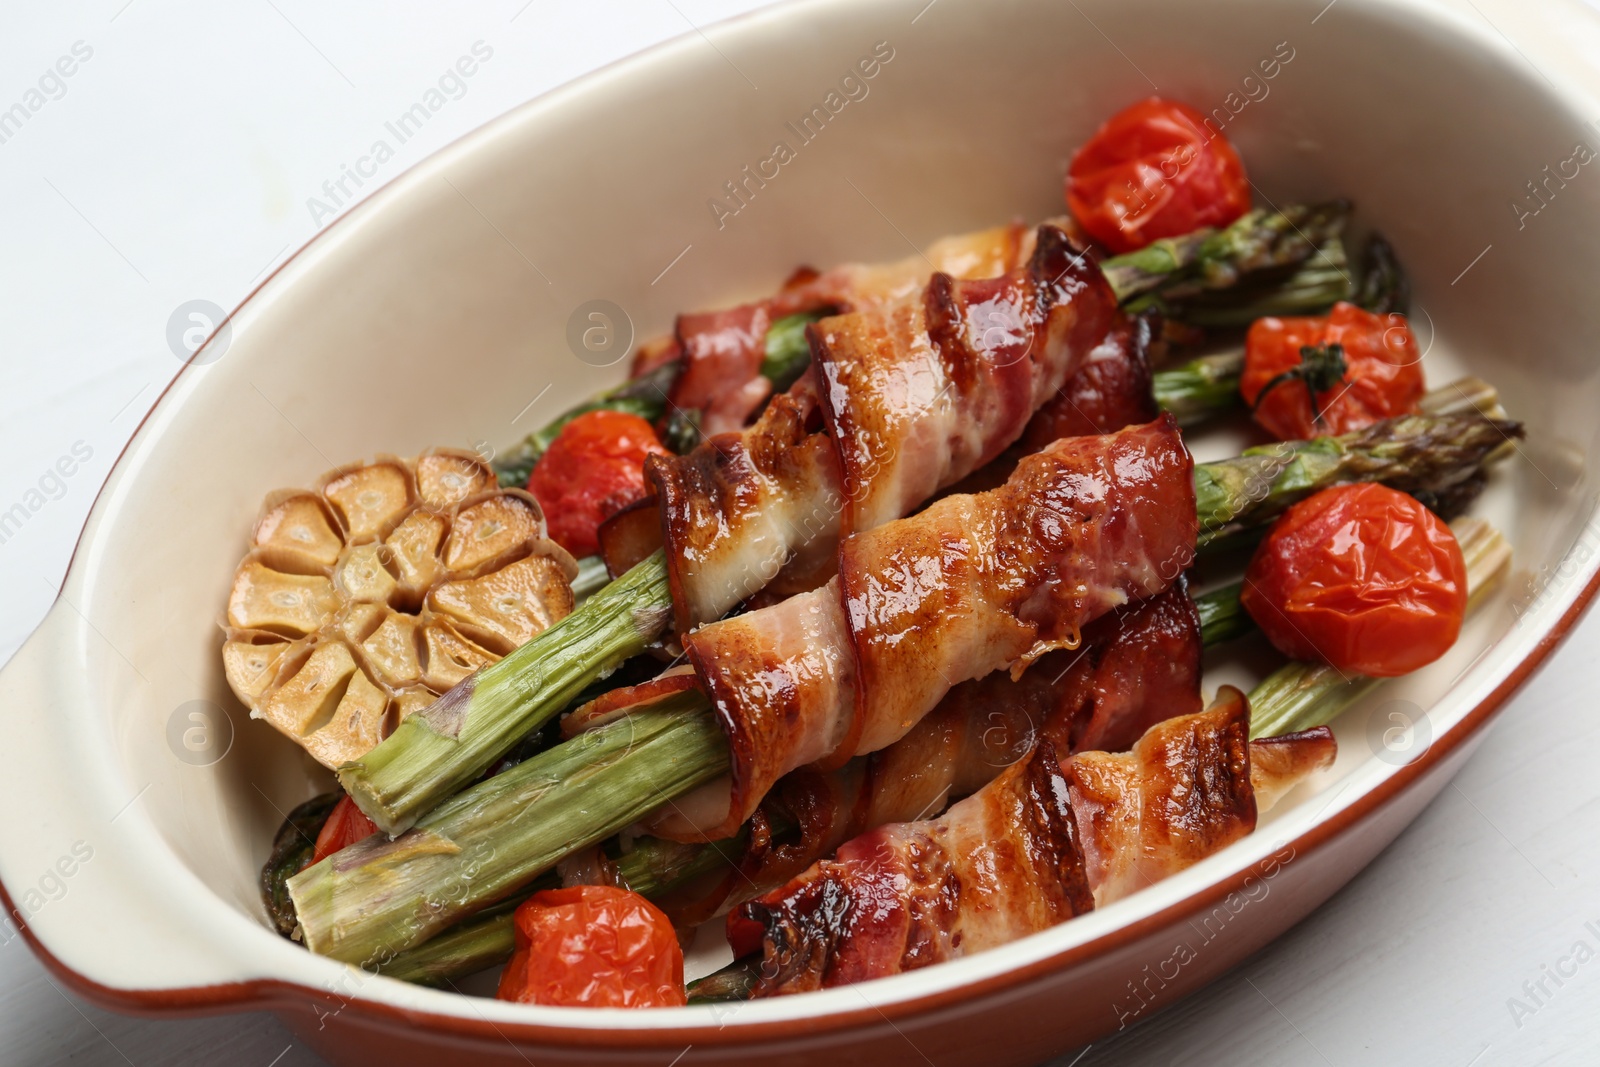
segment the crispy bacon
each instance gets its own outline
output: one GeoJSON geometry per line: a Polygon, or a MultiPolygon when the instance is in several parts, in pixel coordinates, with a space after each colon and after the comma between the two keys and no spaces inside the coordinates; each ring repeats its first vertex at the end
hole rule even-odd
{"type": "Polygon", "coordinates": [[[899,517],[996,456],[1020,436],[1033,412],[1058,390],[1105,333],[1116,311],[1116,299],[1095,265],[1056,227],[1039,228],[1029,266],[993,278],[958,282],[947,274],[933,274],[920,300],[908,300],[864,312],[824,319],[808,327],[821,411],[839,452],[845,503],[843,532],[868,530],[899,517]]]}
{"type": "Polygon", "coordinates": [[[729,738],[733,768],[723,819],[691,822],[676,811],[657,820],[654,831],[670,838],[711,840],[732,834],[782,775],[810,762],[832,767],[900,740],[959,683],[1007,667],[1018,677],[1031,662],[1055,649],[1078,647],[1081,627],[1115,607],[1163,592],[1192,561],[1196,525],[1191,460],[1170,417],[1102,437],[1069,438],[1023,460],[1005,486],[981,495],[945,498],[917,515],[854,535],[840,546],[839,576],[818,590],[696,630],[685,638],[685,649],[729,738]]]}
{"type": "Polygon", "coordinates": [[[1086,747],[1126,748],[1153,722],[1200,711],[1201,636],[1198,616],[1181,582],[1159,595],[1085,626],[1082,649],[1050,653],[1016,681],[1003,671],[960,684],[900,741],[829,773],[803,767],[785,776],[771,792],[755,819],[767,812],[796,827],[787,840],[746,854],[741,882],[728,888],[762,890],[784,883],[852,837],[884,824],[924,820],[977,790],[1033,748],[1042,731],[1062,754],[1086,747]]]}
{"type": "MultiPolygon", "coordinates": [[[[1181,581],[1160,595],[1097,619],[1083,629],[1084,647],[1048,654],[1018,680],[1003,671],[958,685],[900,741],[829,772],[802,766],[781,778],[752,819],[751,843],[741,862],[741,876],[724,887],[731,893],[779,886],[850,838],[879,825],[922,820],[976,791],[1033,748],[1042,731],[1062,753],[1089,747],[1116,749],[1129,747],[1148,725],[1170,716],[1190,714],[1200,709],[1201,634],[1198,615],[1181,581]],[[774,821],[790,829],[776,839],[764,828],[774,821]]],[[[567,736],[611,720],[619,714],[640,711],[683,688],[694,676],[682,667],[640,685],[606,694],[569,715],[561,724],[567,736]]],[[[676,802],[679,811],[697,813],[691,820],[722,817],[730,786],[726,777],[676,802]]]]}
{"type": "Polygon", "coordinates": [[[770,394],[771,386],[760,374],[767,332],[773,321],[789,315],[832,307],[846,312],[897,301],[916,291],[933,272],[940,271],[960,277],[990,277],[1014,268],[1021,260],[1028,229],[1015,224],[937,241],[923,254],[885,265],[846,265],[822,274],[803,268],[790,278],[776,296],[725,310],[681,315],[677,320],[672,348],[682,357],[682,368],[668,396],[675,407],[699,412],[701,429],[707,436],[740,430],[770,394]]]}
{"type": "Polygon", "coordinates": [[[1062,387],[1033,415],[1019,444],[1027,451],[1034,451],[1061,437],[1109,432],[1156,418],[1159,410],[1155,402],[1149,350],[1153,335],[1160,327],[1154,317],[1118,315],[1107,333],[1062,387]]]}
{"type": "Polygon", "coordinates": [[[1210,710],[1155,724],[1128,753],[1082,752],[1071,757],[1064,766],[1097,906],[1102,906],[1186,868],[1252,832],[1259,814],[1310,772],[1330,767],[1337,747],[1327,727],[1263,741],[1249,742],[1249,706],[1242,692],[1225,686],[1210,710]]]}
{"type": "MultiPolygon", "coordinates": [[[[776,579],[783,592],[811,589],[828,575],[844,511],[850,529],[865,530],[906,513],[1018,439],[1034,409],[1053,393],[1104,334],[1115,311],[1115,298],[1096,267],[1056,228],[1039,229],[1027,264],[991,279],[958,281],[949,273],[935,273],[919,298],[862,300],[851,312],[818,322],[809,329],[814,361],[804,378],[747,430],[710,437],[688,456],[651,458],[645,470],[658,499],[679,632],[715,618],[776,579]],[[812,432],[824,422],[829,434],[812,432]]],[[[949,258],[968,270],[990,269],[1005,256],[968,254],[949,258]]],[[[878,294],[898,294],[907,287],[879,280],[878,294]]]]}
{"type": "Polygon", "coordinates": [[[728,920],[729,939],[737,956],[765,949],[761,992],[797,992],[844,984],[916,968],[991,948],[1090,910],[1093,903],[1055,750],[1044,740],[1029,759],[1015,763],[985,788],[935,820],[889,825],[855,838],[839,849],[837,860],[820,862],[784,889],[744,905],[728,920]]]}
{"type": "Polygon", "coordinates": [[[1049,653],[1017,680],[1003,671],[957,685],[907,736],[870,756],[866,826],[921,819],[941,809],[948,800],[971,794],[1030,749],[1041,731],[1062,754],[1091,749],[1120,750],[1131,746],[1148,727],[1166,718],[1199,712],[1202,642],[1198,614],[1181,581],[1157,596],[1097,619],[1084,628],[1082,648],[1049,653]]]}
{"type": "Polygon", "coordinates": [[[831,569],[831,557],[837,543],[838,471],[835,451],[824,435],[810,432],[807,422],[815,408],[814,394],[799,387],[774,398],[757,423],[746,432],[715,435],[684,456],[652,456],[646,463],[646,476],[653,485],[668,541],[666,557],[676,620],[681,632],[700,621],[716,618],[776,578],[786,564],[793,570],[831,569]]]}
{"type": "Polygon", "coordinates": [[[728,917],[728,937],[737,955],[760,951],[763,957],[756,995],[788,994],[892,975],[1015,940],[1089,910],[1080,897],[1086,887],[1099,907],[1191,865],[1254,830],[1258,812],[1310,772],[1331,765],[1336,747],[1327,728],[1260,742],[1248,742],[1249,707],[1239,691],[1226,687],[1213,709],[1159,722],[1126,754],[1079,752],[1057,765],[1047,738],[1034,754],[936,820],[885,826],[844,844],[834,860],[820,862],[781,888],[742,905],[728,917]],[[998,865],[982,841],[1016,842],[1021,823],[1049,823],[1052,849],[1034,846],[1049,862],[998,865]],[[1048,813],[1015,802],[1017,782],[1024,778],[1050,785],[1048,813]],[[981,825],[983,837],[953,835],[946,827],[981,825]],[[1064,807],[1074,834],[1050,823],[1064,807]],[[973,849],[973,861],[963,860],[961,849],[973,849]],[[1040,906],[1040,899],[1072,905],[1040,906]]]}

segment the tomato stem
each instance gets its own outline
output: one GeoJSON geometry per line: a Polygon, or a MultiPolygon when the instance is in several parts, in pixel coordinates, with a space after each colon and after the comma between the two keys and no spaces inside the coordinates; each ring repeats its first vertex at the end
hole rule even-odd
{"type": "Polygon", "coordinates": [[[1347,369],[1343,346],[1336,342],[1323,346],[1301,346],[1297,365],[1271,378],[1260,390],[1251,406],[1252,411],[1258,409],[1264,398],[1273,390],[1287,383],[1297,381],[1303,383],[1307,390],[1314,425],[1323,426],[1323,419],[1318,399],[1319,394],[1331,391],[1344,380],[1347,369]]]}

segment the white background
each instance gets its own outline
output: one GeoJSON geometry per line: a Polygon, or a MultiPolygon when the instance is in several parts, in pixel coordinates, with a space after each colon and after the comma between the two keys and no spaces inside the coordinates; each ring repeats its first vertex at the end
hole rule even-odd
{"type": "MultiPolygon", "coordinates": [[[[362,0],[330,5],[304,0],[108,0],[22,4],[12,0],[0,36],[0,111],[15,103],[78,42],[93,53],[0,149],[0,513],[21,501],[30,517],[0,545],[0,659],[8,658],[46,611],[98,486],[142,415],[179,365],[167,342],[168,318],[185,302],[202,298],[229,309],[318,228],[307,204],[478,40],[494,55],[367,186],[366,192],[461,134],[549,88],[671,36],[702,31],[715,48],[717,20],[762,5],[758,0],[652,0],[570,3],[515,0],[362,0]],[[93,456],[69,478],[40,480],[74,445],[93,456]]],[[[1583,940],[1600,950],[1600,858],[1594,844],[1600,813],[1600,775],[1594,772],[1594,663],[1600,651],[1600,615],[1591,617],[1503,716],[1482,751],[1429,811],[1363,875],[1318,914],[1202,994],[1117,1038],[1061,1058],[1060,1064],[1594,1063],[1600,1055],[1600,962],[1590,961],[1536,1003],[1522,990],[1583,940]],[[1535,1008],[1514,1019],[1510,997],[1535,1008]]],[[[321,1063],[268,1016],[161,1022],[116,1017],[65,993],[16,938],[0,946],[0,1065],[235,1064],[287,1067],[321,1063]]],[[[1490,21],[1543,69],[1600,61],[1600,16],[1573,3],[1462,2],[1463,13],[1490,21]],[[1560,55],[1527,43],[1554,33],[1560,55]]],[[[927,0],[905,0],[909,19],[927,0]]]]}

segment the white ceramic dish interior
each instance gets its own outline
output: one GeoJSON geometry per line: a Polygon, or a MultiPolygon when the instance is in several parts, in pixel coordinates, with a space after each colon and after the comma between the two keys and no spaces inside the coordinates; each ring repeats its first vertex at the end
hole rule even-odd
{"type": "MultiPolygon", "coordinates": [[[[283,813],[327,780],[267,726],[245,720],[221,678],[217,619],[258,502],[269,488],[306,484],[328,467],[377,452],[508,442],[622,373],[576,360],[564,337],[570,312],[598,297],[624,306],[642,337],[666,330],[678,309],[723,305],[769,290],[797,264],[898,258],[941,234],[1060,211],[1058,178],[1071,151],[1105,115],[1152,90],[1214,108],[1256,95],[1227,126],[1263,196],[1283,201],[1351,195],[1362,222],[1390,235],[1413,274],[1431,382],[1470,370],[1494,381],[1531,436],[1476,510],[1496,521],[1516,545],[1516,580],[1471,622],[1457,650],[1423,672],[1392,684],[1341,720],[1339,765],[1278,809],[1256,835],[1136,897],[1005,949],[869,986],[748,1006],[732,1025],[889,1002],[959,986],[1097,938],[1247,867],[1375,788],[1397,770],[1367,739],[1389,725],[1383,702],[1402,699],[1428,711],[1420,730],[1439,738],[1535,650],[1593,576],[1600,391],[1593,348],[1600,314],[1588,291],[1600,271],[1600,178],[1587,167],[1520,229],[1509,204],[1592,135],[1581,116],[1600,113],[1580,87],[1547,85],[1489,28],[1419,5],[1345,1],[1313,24],[1318,4],[944,3],[934,7],[814,0],[760,12],[712,32],[728,63],[693,34],[525,106],[415,168],[313,241],[239,309],[220,359],[184,370],[140,429],[95,506],[60,602],[4,675],[0,698],[10,717],[0,807],[13,814],[0,843],[0,877],[44,948],[65,967],[111,990],[172,990],[269,978],[443,1014],[609,1028],[661,1026],[668,1016],[532,1009],[367,978],[279,939],[266,925],[255,877],[283,813]],[[219,763],[197,767],[175,756],[168,729],[190,701],[208,701],[232,713],[236,737],[219,763]],[[809,144],[788,129],[875,48],[893,55],[809,144]],[[707,201],[772,153],[782,139],[796,155],[721,224],[707,201]],[[1258,69],[1283,43],[1294,54],[1268,82],[1258,69]]],[[[674,1025],[707,1018],[700,1007],[671,1015],[674,1025]]]]}

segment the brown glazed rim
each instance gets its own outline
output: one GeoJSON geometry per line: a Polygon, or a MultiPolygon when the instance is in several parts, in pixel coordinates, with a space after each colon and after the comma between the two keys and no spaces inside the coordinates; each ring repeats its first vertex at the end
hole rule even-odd
{"type": "MultiPolygon", "coordinates": [[[[1189,918],[1243,888],[1245,880],[1257,873],[1258,863],[1165,908],[1094,939],[1011,970],[948,989],[879,1006],[870,1005],[820,1016],[731,1025],[708,1024],[630,1029],[584,1028],[472,1018],[396,1006],[367,998],[345,998],[303,984],[271,978],[204,986],[154,990],[122,989],[104,985],[68,967],[45,948],[22,917],[9,891],[0,881],[0,899],[32,951],[52,973],[75,992],[100,1006],[134,1015],[205,1015],[304,1007],[328,1001],[367,1019],[463,1038],[595,1050],[644,1049],[681,1041],[709,1047],[727,1047],[794,1038],[813,1039],[917,1016],[982,996],[996,994],[1126,945],[1189,918]]],[[[1402,793],[1484,727],[1497,711],[1565,639],[1600,591],[1598,569],[1561,617],[1483,700],[1425,751],[1340,812],[1289,842],[1298,857],[1353,829],[1385,803],[1402,793]]],[[[401,173],[323,228],[257,284],[213,331],[207,346],[274,278],[334,228],[354,216],[382,193],[399,188],[411,173],[534,103],[550,103],[558,94],[577,89],[612,68],[677,44],[685,35],[614,61],[468,132],[401,173]]],[[[156,408],[195,362],[191,356],[167,384],[118,455],[113,473],[156,408]]],[[[66,567],[69,577],[87,528],[87,520],[66,567]]],[[[101,483],[90,511],[91,517],[107,484],[101,483]]],[[[727,21],[742,21],[760,12],[748,12],[727,21]]]]}

